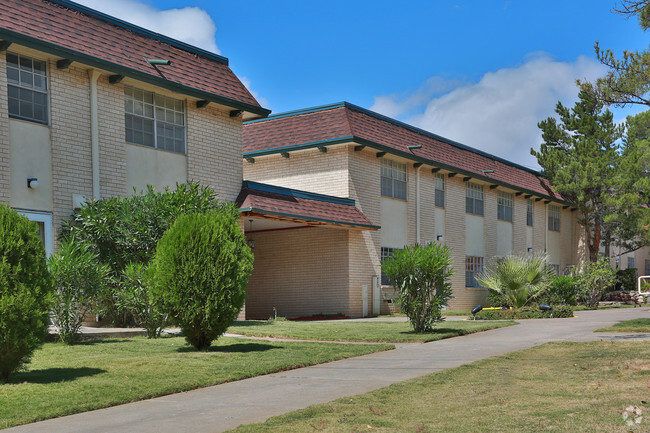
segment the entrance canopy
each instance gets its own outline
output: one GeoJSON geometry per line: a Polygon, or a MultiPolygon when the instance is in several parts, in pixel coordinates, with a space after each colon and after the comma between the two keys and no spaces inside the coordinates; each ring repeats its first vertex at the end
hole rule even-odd
{"type": "Polygon", "coordinates": [[[239,207],[240,215],[250,223],[244,225],[247,232],[253,231],[286,229],[303,227],[322,226],[352,230],[378,230],[381,226],[374,225],[355,205],[355,201],[351,199],[335,197],[249,181],[244,181],[236,203],[239,207]]]}

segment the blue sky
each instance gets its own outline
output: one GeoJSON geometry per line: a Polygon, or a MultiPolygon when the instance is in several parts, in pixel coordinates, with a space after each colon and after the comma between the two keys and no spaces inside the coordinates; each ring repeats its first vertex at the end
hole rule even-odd
{"type": "MultiPolygon", "coordinates": [[[[539,168],[528,149],[539,147],[541,136],[536,123],[554,114],[556,101],[572,106],[577,97],[576,78],[592,80],[606,71],[596,60],[593,47],[595,40],[619,53],[624,49],[640,50],[648,47],[649,35],[644,33],[633,19],[627,20],[611,11],[617,0],[534,1],[530,0],[491,0],[329,1],[290,0],[241,2],[214,0],[80,0],[81,3],[122,19],[229,57],[231,67],[263,105],[275,113],[342,101],[347,101],[371,109],[449,138],[533,168],[539,168]]],[[[614,111],[617,120],[623,120],[625,115],[642,111],[642,106],[614,111]]]]}

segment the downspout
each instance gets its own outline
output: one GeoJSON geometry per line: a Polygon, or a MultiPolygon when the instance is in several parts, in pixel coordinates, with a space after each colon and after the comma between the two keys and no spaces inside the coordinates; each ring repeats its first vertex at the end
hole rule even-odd
{"type": "Polygon", "coordinates": [[[90,69],[88,73],[90,81],[90,99],[91,129],[91,147],[92,169],[92,182],[93,200],[100,200],[100,183],[99,152],[99,139],[98,102],[97,81],[101,74],[98,70],[90,69]]]}
{"type": "Polygon", "coordinates": [[[416,240],[417,244],[421,244],[421,212],[420,207],[421,209],[420,184],[420,172],[421,166],[416,168],[416,240]]]}

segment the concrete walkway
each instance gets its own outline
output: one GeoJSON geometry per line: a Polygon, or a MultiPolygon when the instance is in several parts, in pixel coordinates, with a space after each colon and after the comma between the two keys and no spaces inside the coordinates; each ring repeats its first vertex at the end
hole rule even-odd
{"type": "Polygon", "coordinates": [[[634,318],[650,318],[650,310],[645,308],[607,310],[578,312],[578,318],[565,319],[526,320],[515,326],[424,344],[400,344],[395,350],[243,380],[193,391],[45,421],[4,430],[8,433],[21,432],[47,433],[70,432],[137,432],[141,433],[222,432],[242,424],[263,421],[269,417],[347,396],[363,393],[419,376],[458,366],[485,358],[554,341],[635,340],[650,340],[650,334],[616,334],[592,333],[596,329],[634,318]]]}

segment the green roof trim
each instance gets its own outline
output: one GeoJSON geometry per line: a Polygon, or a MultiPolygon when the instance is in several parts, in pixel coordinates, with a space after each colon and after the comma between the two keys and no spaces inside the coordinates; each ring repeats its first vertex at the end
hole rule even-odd
{"type": "Polygon", "coordinates": [[[327,223],[332,224],[359,227],[378,230],[381,226],[354,223],[332,220],[317,218],[301,215],[291,214],[279,212],[268,211],[264,209],[257,208],[251,207],[245,208],[238,208],[239,212],[253,212],[284,217],[302,219],[306,221],[314,221],[327,223]]]}
{"type": "Polygon", "coordinates": [[[271,111],[261,107],[242,102],[226,97],[199,90],[152,75],[135,70],[63,47],[4,29],[0,29],[0,38],[30,48],[97,68],[106,70],[118,75],[122,75],[175,92],[234,108],[263,116],[267,116],[271,111]]]}
{"type": "Polygon", "coordinates": [[[258,119],[244,122],[245,125],[248,124],[273,120],[282,118],[345,107],[409,130],[416,133],[438,140],[458,148],[478,154],[528,172],[544,177],[540,172],[520,165],[502,158],[449,139],[383,115],[350,103],[344,101],[335,103],[281,113],[275,114],[262,119],[258,119]]]}
{"type": "MultiPolygon", "coordinates": [[[[470,176],[475,179],[495,184],[536,196],[542,196],[561,204],[572,205],[572,203],[564,201],[548,195],[543,194],[486,176],[465,170],[440,162],[417,156],[407,151],[400,151],[388,146],[354,136],[345,136],[340,138],[289,146],[285,146],[261,151],[245,152],[244,158],[255,157],[274,154],[282,152],[309,149],[321,146],[325,143],[331,145],[349,143],[360,145],[393,155],[402,157],[409,160],[440,168],[455,173],[470,176]]],[[[538,175],[539,173],[532,171],[538,175]]]]}
{"type": "Polygon", "coordinates": [[[273,185],[252,181],[244,180],[242,183],[242,189],[246,188],[251,190],[258,191],[268,192],[287,196],[303,198],[330,203],[351,206],[355,206],[355,200],[350,198],[336,197],[334,196],[311,192],[273,185]]]}

